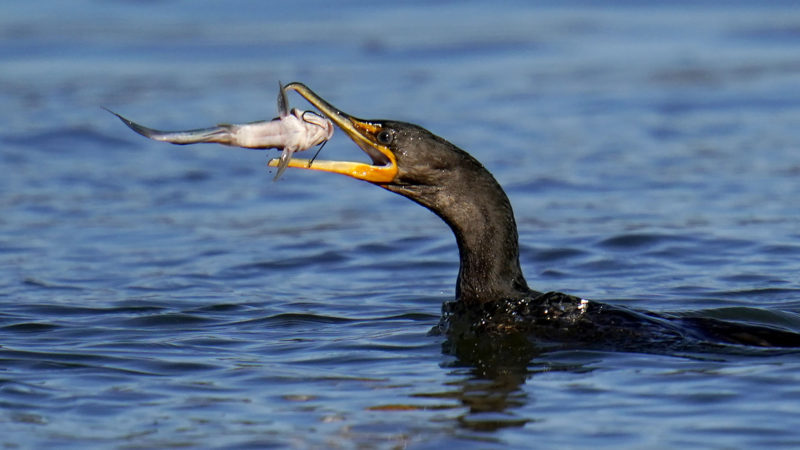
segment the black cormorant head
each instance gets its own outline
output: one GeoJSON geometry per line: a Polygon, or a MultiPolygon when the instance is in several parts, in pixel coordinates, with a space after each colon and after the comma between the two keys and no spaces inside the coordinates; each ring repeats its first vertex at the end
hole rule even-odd
{"type": "MultiPolygon", "coordinates": [[[[290,83],[284,89],[296,91],[345,132],[371,159],[371,163],[340,161],[316,160],[310,164],[308,160],[292,159],[288,166],[299,168],[337,173],[367,181],[425,204],[426,198],[446,185],[453,183],[469,185],[470,168],[483,171],[479,163],[466,153],[439,137],[416,125],[390,120],[365,120],[348,115],[333,106],[302,84],[290,83]]],[[[275,166],[278,160],[272,160],[269,165],[275,166]]]]}

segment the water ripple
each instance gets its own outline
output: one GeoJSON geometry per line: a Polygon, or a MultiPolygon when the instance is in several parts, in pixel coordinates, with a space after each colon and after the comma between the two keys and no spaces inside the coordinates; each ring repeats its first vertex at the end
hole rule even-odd
{"type": "Polygon", "coordinates": [[[132,318],[119,321],[119,325],[126,327],[165,328],[191,328],[211,324],[216,322],[215,320],[200,316],[181,313],[166,313],[164,314],[150,315],[132,318]]]}
{"type": "Polygon", "coordinates": [[[18,323],[18,324],[3,326],[0,330],[18,333],[37,333],[48,332],[60,328],[58,325],[51,324],[45,323],[18,323]]]}
{"type": "Polygon", "coordinates": [[[255,325],[269,325],[283,327],[290,327],[314,324],[331,324],[346,323],[355,321],[358,319],[353,319],[321,315],[292,313],[281,313],[274,315],[265,317],[255,318],[237,322],[233,325],[246,325],[250,326],[255,325]]]}
{"type": "Polygon", "coordinates": [[[627,233],[603,239],[598,245],[602,247],[617,249],[639,249],[643,247],[653,247],[675,242],[687,242],[689,240],[680,236],[656,234],[638,233],[627,233]]]}
{"type": "MultiPolygon", "coordinates": [[[[299,170],[273,184],[264,160],[278,152],[247,152],[215,146],[176,147],[141,139],[98,107],[106,104],[151,124],[177,127],[268,118],[274,113],[274,80],[298,79],[354,115],[391,117],[420,124],[469,151],[494,173],[515,206],[524,270],[531,285],[638,308],[800,330],[798,132],[798,35],[792,2],[646,6],[540,7],[519,1],[510,9],[479,2],[386,3],[379,9],[313,0],[306,8],[276,8],[266,1],[239,8],[220,2],[72,2],[17,2],[0,14],[0,138],[0,301],[0,427],[7,447],[402,448],[552,448],[769,447],[798,445],[799,355],[755,349],[674,356],[559,349],[533,355],[509,341],[475,360],[447,351],[445,336],[427,334],[439,319],[442,302],[453,297],[459,254],[449,229],[429,212],[391,193],[344,177],[299,170]]],[[[338,133],[320,158],[363,161],[363,153],[338,133]]]]}

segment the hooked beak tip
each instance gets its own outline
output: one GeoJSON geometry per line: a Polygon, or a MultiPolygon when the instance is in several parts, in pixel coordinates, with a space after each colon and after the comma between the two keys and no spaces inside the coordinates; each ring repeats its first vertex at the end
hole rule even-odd
{"type": "MultiPolygon", "coordinates": [[[[294,82],[285,85],[284,90],[292,90],[298,93],[344,131],[372,160],[373,164],[338,161],[317,161],[312,165],[308,164],[307,168],[314,170],[321,170],[344,174],[356,178],[380,184],[392,181],[396,177],[398,171],[395,157],[391,150],[376,141],[375,136],[381,129],[380,124],[356,118],[341,111],[322,98],[302,83],[294,82]]],[[[290,167],[298,167],[309,162],[298,160],[297,165],[290,163],[290,167]]]]}

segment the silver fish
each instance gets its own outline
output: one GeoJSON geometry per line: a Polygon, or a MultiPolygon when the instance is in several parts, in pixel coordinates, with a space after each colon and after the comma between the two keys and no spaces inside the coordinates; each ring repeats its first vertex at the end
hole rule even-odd
{"type": "Polygon", "coordinates": [[[279,83],[278,108],[279,117],[269,121],[259,121],[242,124],[221,124],[215,127],[180,131],[162,131],[146,127],[134,122],[111,110],[105,109],[118,117],[123,123],[137,133],[151,139],[181,145],[200,143],[214,143],[252,149],[278,149],[282,150],[277,172],[273,180],[277,180],[285,170],[294,152],[306,150],[317,145],[323,144],[332,137],[334,129],[333,123],[328,119],[314,112],[288,108],[288,104],[284,88],[279,83]]]}

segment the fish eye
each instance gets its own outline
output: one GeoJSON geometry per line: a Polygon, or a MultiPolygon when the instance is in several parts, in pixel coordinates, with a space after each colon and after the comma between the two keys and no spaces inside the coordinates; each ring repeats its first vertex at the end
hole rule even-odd
{"type": "Polygon", "coordinates": [[[386,130],[382,130],[377,136],[377,141],[382,144],[387,145],[391,143],[393,139],[393,135],[390,131],[386,130]]]}

